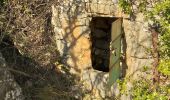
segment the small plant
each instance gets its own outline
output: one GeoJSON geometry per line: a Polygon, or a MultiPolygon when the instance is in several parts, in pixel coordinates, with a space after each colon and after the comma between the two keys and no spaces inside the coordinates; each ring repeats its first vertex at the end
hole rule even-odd
{"type": "Polygon", "coordinates": [[[126,14],[131,14],[132,12],[132,7],[131,2],[130,2],[127,0],[119,0],[119,6],[122,8],[123,12],[128,13],[126,14]]]}
{"type": "Polygon", "coordinates": [[[168,59],[166,60],[161,60],[158,68],[159,72],[160,72],[164,75],[166,75],[170,76],[170,60],[168,59]]]}
{"type": "MultiPolygon", "coordinates": [[[[144,13],[146,20],[149,20],[147,21],[151,22],[151,26],[157,25],[155,30],[159,33],[159,38],[158,45],[159,47],[157,48],[159,51],[160,56],[159,57],[160,61],[158,66],[157,67],[158,72],[159,70],[160,76],[160,83],[154,84],[153,84],[152,80],[141,77],[137,80],[132,81],[132,87],[129,92],[125,89],[127,89],[126,85],[127,79],[126,79],[123,81],[118,81],[121,93],[131,95],[132,99],[135,100],[169,100],[170,95],[170,84],[169,80],[170,72],[170,40],[169,42],[170,36],[170,0],[154,0],[151,2],[147,0],[123,0],[119,0],[119,5],[123,10],[123,12],[128,14],[132,13],[137,13],[139,12],[144,13]],[[134,11],[133,9],[134,5],[136,7],[135,12],[132,11],[134,11]],[[149,6],[149,10],[148,8],[149,6]]],[[[147,70],[143,71],[146,72],[146,71],[147,70]]]]}
{"type": "Polygon", "coordinates": [[[130,83],[132,83],[132,88],[131,86],[130,90],[128,90],[127,83],[127,79],[126,79],[123,81],[118,81],[120,91],[120,95],[119,96],[123,95],[123,94],[127,95],[131,95],[129,96],[133,99],[131,100],[169,100],[170,88],[170,84],[163,84],[165,85],[161,84],[157,85],[158,86],[153,85],[152,80],[140,77],[140,79],[138,80],[134,80],[130,83]]]}

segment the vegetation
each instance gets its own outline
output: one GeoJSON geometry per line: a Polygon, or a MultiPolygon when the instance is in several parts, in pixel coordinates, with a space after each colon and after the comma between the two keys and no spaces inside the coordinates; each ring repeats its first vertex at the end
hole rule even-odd
{"type": "MultiPolygon", "coordinates": [[[[33,99],[40,100],[55,100],[54,97],[59,99],[70,100],[74,100],[74,91],[70,90],[71,86],[76,84],[75,78],[79,80],[76,76],[69,74],[69,68],[65,66],[59,60],[55,60],[60,58],[53,39],[53,35],[52,27],[50,22],[51,14],[51,4],[58,4],[57,0],[0,0],[0,44],[1,52],[3,52],[3,55],[10,66],[13,66],[11,71],[15,74],[15,78],[23,89],[27,100],[33,99]],[[60,66],[68,74],[67,76],[53,66],[60,66]],[[8,50],[3,48],[4,45],[8,46],[8,50]],[[45,66],[51,66],[47,69],[42,68],[45,66]],[[5,37],[7,37],[8,42],[6,42],[5,37]],[[57,78],[53,79],[55,75],[57,78]],[[22,66],[19,68],[16,66],[22,66]],[[7,53],[6,51],[11,51],[7,53]],[[28,68],[23,67],[27,66],[28,68]]],[[[124,13],[128,14],[131,16],[135,16],[136,13],[143,13],[147,16],[144,17],[150,22],[150,27],[154,27],[155,31],[159,33],[158,49],[159,55],[159,64],[157,67],[157,71],[159,71],[160,82],[154,84],[151,79],[147,79],[143,77],[138,78],[140,79],[132,82],[132,87],[130,90],[126,88],[127,82],[131,79],[127,78],[118,81],[120,89],[121,94],[119,95],[130,94],[133,100],[168,100],[170,96],[170,40],[170,0],[119,0],[119,5],[124,13]]],[[[147,72],[148,70],[147,68],[142,71],[147,72]]],[[[153,74],[147,73],[147,77],[153,74]]],[[[80,87],[78,92],[82,90],[80,87]]],[[[130,17],[133,19],[134,17],[130,17]]]]}
{"type": "MultiPolygon", "coordinates": [[[[51,24],[51,8],[52,4],[59,2],[56,0],[0,0],[0,51],[5,59],[7,63],[10,68],[8,69],[14,74],[14,78],[21,87],[25,98],[25,100],[75,100],[75,94],[73,94],[76,90],[72,91],[71,89],[76,83],[79,79],[75,76],[69,73],[69,68],[61,63],[58,52],[55,45],[54,40],[53,32],[51,24]],[[58,69],[60,66],[60,70],[58,69]]],[[[78,91],[82,91],[79,88],[78,91]]]]}
{"type": "MultiPolygon", "coordinates": [[[[133,100],[169,100],[170,94],[170,48],[170,40],[169,42],[170,36],[170,0],[150,0],[152,1],[146,0],[120,0],[119,3],[120,6],[124,12],[124,13],[132,15],[134,15],[137,13],[144,13],[146,20],[148,20],[150,23],[150,27],[155,29],[154,30],[160,35],[158,35],[159,41],[156,42],[158,42],[158,46],[159,60],[159,64],[160,65],[156,66],[156,69],[159,73],[159,78],[158,83],[152,83],[154,82],[150,79],[147,79],[139,76],[139,80],[136,80],[132,82],[132,87],[128,92],[125,85],[128,79],[123,79],[125,80],[117,82],[120,84],[121,93],[125,94],[128,93],[131,95],[132,95],[133,100]],[[136,7],[138,9],[136,9],[132,7],[136,7]]],[[[149,73],[148,76],[151,75],[153,76],[153,74],[149,73]]],[[[147,72],[147,70],[144,71],[147,72]]]]}

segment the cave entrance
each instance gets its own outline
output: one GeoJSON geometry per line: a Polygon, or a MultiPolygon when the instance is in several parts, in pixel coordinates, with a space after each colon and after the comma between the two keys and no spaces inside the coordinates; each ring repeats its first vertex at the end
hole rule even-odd
{"type": "Polygon", "coordinates": [[[92,44],[91,49],[91,55],[92,67],[97,70],[105,72],[109,72],[109,76],[111,76],[113,81],[115,79],[119,76],[120,70],[120,61],[121,45],[122,27],[122,18],[108,17],[93,17],[91,23],[90,21],[91,36],[91,40],[92,44]]]}

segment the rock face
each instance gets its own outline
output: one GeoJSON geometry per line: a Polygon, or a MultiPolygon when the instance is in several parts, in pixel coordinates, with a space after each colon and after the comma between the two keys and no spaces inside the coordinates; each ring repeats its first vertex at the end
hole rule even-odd
{"type": "MultiPolygon", "coordinates": [[[[52,23],[54,27],[55,37],[56,42],[58,50],[59,51],[64,63],[65,63],[73,68],[78,69],[82,76],[82,81],[88,84],[94,84],[89,82],[90,77],[83,78],[85,74],[89,73],[94,79],[98,77],[102,78],[103,76],[98,76],[98,73],[105,73],[97,70],[93,71],[88,71],[95,69],[99,65],[103,68],[108,66],[109,60],[108,61],[110,49],[109,45],[110,41],[110,35],[111,27],[111,23],[109,26],[104,19],[110,20],[109,19],[123,18],[123,22],[122,29],[124,36],[121,41],[122,41],[122,53],[121,66],[122,76],[128,76],[133,74],[133,78],[137,78],[137,74],[141,74],[139,70],[144,66],[150,66],[153,61],[152,58],[151,53],[148,49],[152,49],[151,34],[148,30],[148,23],[144,21],[143,14],[140,13],[136,15],[136,21],[132,21],[127,19],[121,12],[118,7],[117,1],[115,0],[64,0],[57,5],[52,5],[52,23]],[[101,19],[96,21],[96,17],[101,19]],[[97,64],[94,68],[95,64],[97,64]]],[[[99,88],[101,89],[97,88],[102,94],[104,90],[102,90],[104,85],[99,88]]],[[[99,79],[102,85],[106,83],[101,79],[99,79]]],[[[95,83],[93,87],[98,87],[95,83]]],[[[106,72],[110,70],[106,69],[106,72]]]]}
{"type": "MultiPolygon", "coordinates": [[[[56,42],[58,50],[60,54],[64,60],[68,65],[76,67],[78,69],[84,69],[92,66],[91,55],[91,38],[90,34],[92,30],[90,29],[90,23],[92,19],[92,17],[99,16],[103,16],[107,17],[109,16],[113,16],[117,13],[116,9],[113,9],[117,6],[110,0],[106,0],[108,1],[103,0],[99,2],[97,0],[93,0],[90,2],[87,0],[82,0],[78,1],[78,0],[73,1],[69,0],[65,0],[62,2],[60,2],[58,6],[53,5],[52,10],[53,15],[52,20],[52,25],[53,23],[56,38],[56,42]]],[[[107,23],[102,22],[102,20],[100,20],[95,23],[94,23],[98,29],[93,30],[95,33],[97,32],[101,32],[98,34],[94,34],[97,36],[95,37],[102,37],[103,34],[105,36],[107,32],[102,31],[104,30],[98,30],[101,28],[105,28],[106,31],[108,27],[107,23]]],[[[106,46],[105,43],[100,44],[101,40],[99,44],[97,41],[97,45],[104,47],[106,46]]]]}
{"type": "Polygon", "coordinates": [[[134,21],[124,20],[123,23],[125,35],[126,41],[126,60],[128,68],[126,72],[127,76],[128,75],[134,74],[134,78],[137,78],[137,74],[141,73],[138,71],[144,67],[142,66],[150,66],[152,64],[153,60],[153,58],[151,54],[152,44],[152,39],[151,32],[147,29],[149,29],[148,24],[148,22],[145,22],[144,19],[144,15],[140,13],[136,15],[136,21],[134,21]]]}
{"type": "Polygon", "coordinates": [[[10,73],[9,69],[6,65],[5,61],[0,52],[0,88],[1,86],[0,93],[0,100],[24,100],[22,93],[22,91],[18,84],[16,83],[14,79],[12,74],[10,73]]]}
{"type": "MultiPolygon", "coordinates": [[[[86,88],[86,91],[91,92],[95,95],[92,95],[90,96],[92,100],[93,99],[97,99],[94,97],[97,97],[101,99],[103,98],[104,99],[108,93],[108,91],[106,91],[107,86],[108,74],[101,71],[97,71],[92,69],[91,69],[84,71],[82,74],[82,80],[86,82],[83,83],[84,88],[86,88]]],[[[87,95],[86,94],[85,98],[89,98],[88,96],[90,95],[87,95]]]]}
{"type": "Polygon", "coordinates": [[[114,99],[115,95],[117,96],[119,93],[119,91],[117,87],[117,84],[114,84],[111,88],[110,90],[107,86],[108,86],[107,84],[109,76],[110,75],[106,72],[99,71],[92,69],[86,69],[88,70],[84,70],[82,73],[82,76],[83,86],[85,89],[86,95],[84,96],[84,100],[110,100],[114,99]]]}

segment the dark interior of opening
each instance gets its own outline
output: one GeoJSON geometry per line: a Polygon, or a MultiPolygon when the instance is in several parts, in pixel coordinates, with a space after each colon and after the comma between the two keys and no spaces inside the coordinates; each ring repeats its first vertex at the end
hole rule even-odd
{"type": "Polygon", "coordinates": [[[116,18],[104,17],[93,17],[91,23],[90,21],[91,35],[91,40],[92,44],[91,49],[91,53],[92,67],[97,70],[105,72],[109,72],[110,55],[110,49],[111,33],[111,26],[112,22],[116,20],[116,18]]]}

